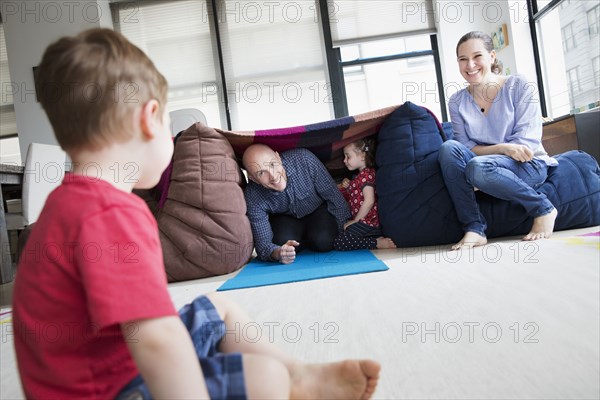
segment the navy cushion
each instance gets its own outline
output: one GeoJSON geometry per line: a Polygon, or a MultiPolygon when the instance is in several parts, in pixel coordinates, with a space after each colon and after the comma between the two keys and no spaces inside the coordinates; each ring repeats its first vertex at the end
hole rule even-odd
{"type": "MultiPolygon", "coordinates": [[[[378,135],[377,166],[377,190],[379,201],[379,214],[384,235],[392,238],[397,245],[402,247],[444,244],[456,242],[464,235],[443,180],[437,158],[438,150],[444,140],[451,138],[452,134],[448,122],[440,125],[431,112],[408,101],[387,118],[378,135]]],[[[600,171],[594,158],[581,151],[570,151],[556,157],[560,166],[550,168],[547,181],[537,190],[546,194],[558,211],[555,230],[578,228],[600,224],[600,171]]],[[[478,191],[476,195],[482,213],[488,224],[487,237],[527,234],[532,226],[532,220],[520,205],[491,197],[478,191]]]]}

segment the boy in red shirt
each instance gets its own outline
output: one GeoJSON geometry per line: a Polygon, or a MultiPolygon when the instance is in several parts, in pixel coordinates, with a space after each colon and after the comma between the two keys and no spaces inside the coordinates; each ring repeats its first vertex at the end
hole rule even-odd
{"type": "Polygon", "coordinates": [[[113,30],[97,29],[61,39],[47,48],[37,72],[38,95],[61,146],[69,154],[74,166],[61,185],[49,197],[22,253],[14,288],[14,321],[16,354],[24,391],[28,398],[215,398],[369,398],[376,388],[380,366],[371,360],[349,360],[337,363],[314,365],[304,364],[290,358],[264,340],[252,344],[239,337],[228,341],[225,332],[251,322],[245,314],[225,297],[214,294],[200,297],[177,313],[169,296],[156,223],[144,202],[130,192],[135,188],[149,188],[155,186],[171,158],[173,147],[166,108],[167,82],[143,52],[113,30]]]}

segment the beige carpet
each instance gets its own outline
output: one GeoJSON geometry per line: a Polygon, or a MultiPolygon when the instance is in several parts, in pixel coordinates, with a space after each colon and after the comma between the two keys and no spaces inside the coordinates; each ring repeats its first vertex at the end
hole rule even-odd
{"type": "MultiPolygon", "coordinates": [[[[527,244],[514,238],[491,241],[487,246],[469,251],[449,252],[446,247],[377,251],[376,255],[387,263],[390,271],[226,292],[242,305],[258,323],[231,333],[252,339],[264,335],[293,355],[309,362],[325,362],[347,358],[372,357],[383,364],[380,384],[374,397],[379,399],[600,399],[600,237],[579,237],[583,233],[598,232],[599,227],[557,233],[551,239],[527,244]]],[[[2,323],[0,399],[22,398],[12,351],[10,316],[4,315],[2,323]]],[[[217,289],[230,276],[221,277],[170,285],[169,289],[178,308],[198,295],[217,289]]]]}

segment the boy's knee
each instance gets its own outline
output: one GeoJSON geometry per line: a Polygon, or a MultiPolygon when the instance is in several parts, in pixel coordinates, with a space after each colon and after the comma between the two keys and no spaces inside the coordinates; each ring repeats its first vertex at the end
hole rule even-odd
{"type": "Polygon", "coordinates": [[[211,292],[204,295],[204,296],[208,298],[213,304],[217,303],[218,304],[223,303],[226,301],[225,298],[226,297],[223,293],[215,292],[211,292]]]}
{"type": "Polygon", "coordinates": [[[225,319],[231,309],[231,301],[228,296],[222,293],[218,292],[213,292],[203,295],[209,299],[212,304],[223,321],[225,319]]]}

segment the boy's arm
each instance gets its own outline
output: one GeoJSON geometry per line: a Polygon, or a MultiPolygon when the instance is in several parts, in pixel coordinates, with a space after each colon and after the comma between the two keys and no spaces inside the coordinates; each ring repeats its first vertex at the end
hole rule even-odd
{"type": "Polygon", "coordinates": [[[126,343],[140,373],[154,398],[191,399],[210,399],[201,370],[200,363],[188,332],[178,316],[169,316],[157,318],[131,321],[120,324],[126,343]]]}

